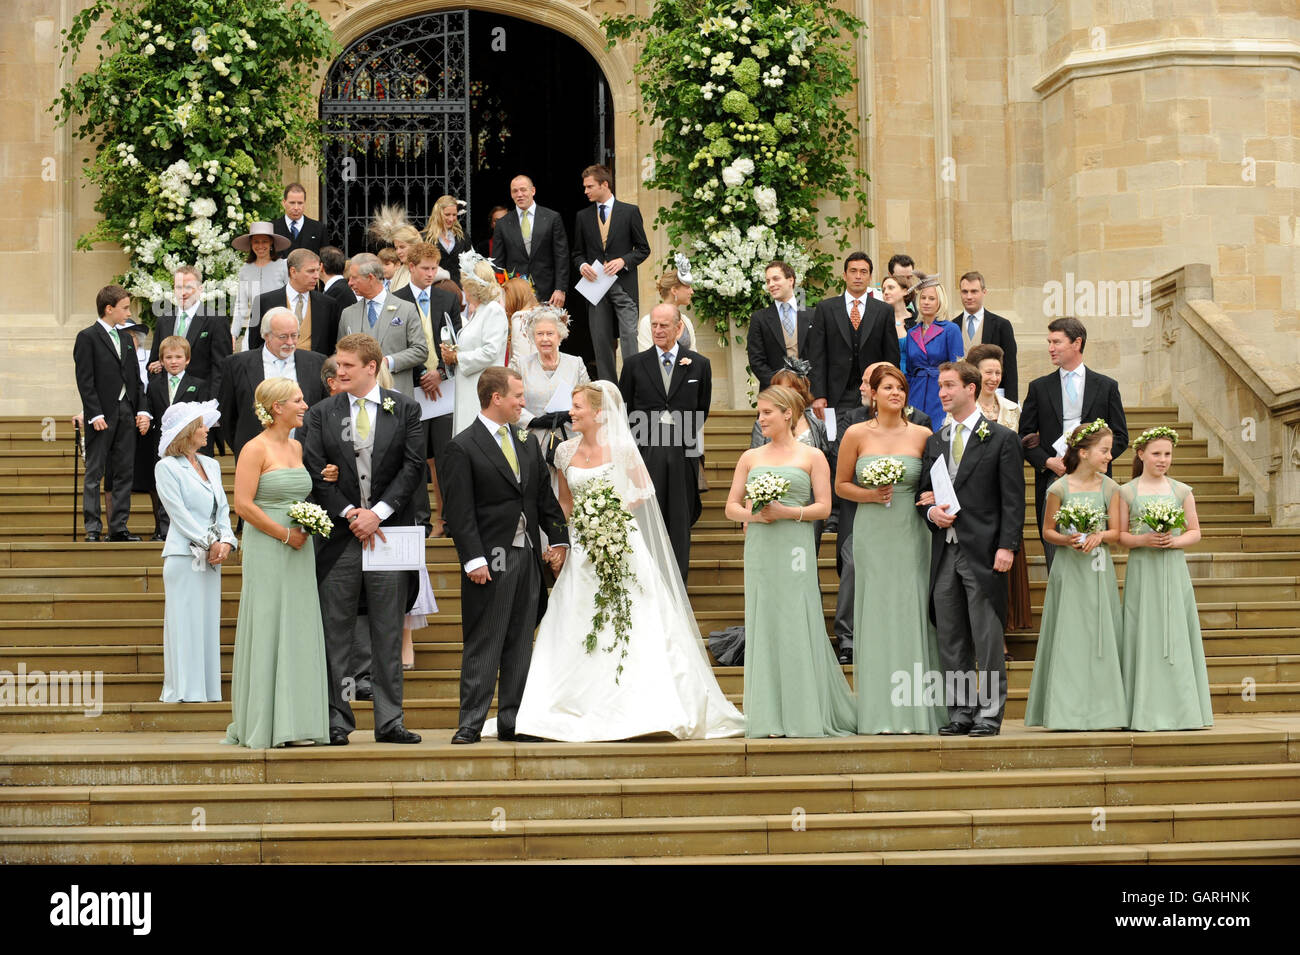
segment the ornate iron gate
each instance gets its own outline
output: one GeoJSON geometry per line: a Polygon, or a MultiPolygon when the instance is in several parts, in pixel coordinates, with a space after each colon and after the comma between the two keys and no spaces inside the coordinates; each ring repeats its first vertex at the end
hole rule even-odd
{"type": "Polygon", "coordinates": [[[468,10],[414,16],[382,27],[350,45],[331,68],[322,92],[321,113],[326,130],[322,211],[326,239],[349,255],[368,249],[364,233],[374,212],[384,203],[404,206],[413,225],[423,228],[437,198],[447,193],[469,202],[471,160],[468,10]]]}

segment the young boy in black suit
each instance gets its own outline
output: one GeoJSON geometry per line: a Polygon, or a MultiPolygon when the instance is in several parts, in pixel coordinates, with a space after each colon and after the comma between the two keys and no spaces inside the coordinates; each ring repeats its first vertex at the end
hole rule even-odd
{"type": "MultiPolygon", "coordinates": [[[[158,351],[164,371],[152,378],[147,388],[147,404],[152,420],[150,430],[144,439],[152,452],[151,461],[157,463],[162,420],[165,412],[172,404],[183,401],[202,402],[209,398],[206,381],[185,373],[191,357],[191,347],[186,337],[173,335],[162,339],[158,351]]],[[[165,541],[169,527],[169,520],[151,480],[149,480],[149,491],[155,517],[156,527],[152,540],[165,541]]]]}

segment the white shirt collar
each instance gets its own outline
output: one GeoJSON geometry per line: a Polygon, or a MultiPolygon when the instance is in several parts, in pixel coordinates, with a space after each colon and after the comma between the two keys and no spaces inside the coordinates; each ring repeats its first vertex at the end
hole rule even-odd
{"type": "Polygon", "coordinates": [[[263,359],[264,365],[269,363],[273,365],[277,364],[282,361],[288,364],[293,364],[293,353],[291,352],[288,358],[284,359],[279,358],[274,352],[272,352],[269,345],[264,345],[263,350],[263,359]]]}
{"type": "Polygon", "coordinates": [[[510,424],[503,425],[492,420],[484,415],[480,412],[477,416],[478,420],[492,435],[495,438],[499,436],[499,429],[504,426],[509,430],[510,424]]]}
{"type": "Polygon", "coordinates": [[[967,433],[973,432],[981,416],[981,413],[977,405],[973,412],[965,419],[959,423],[967,433]]]}
{"type": "Polygon", "coordinates": [[[982,325],[984,318],[984,308],[982,307],[975,313],[964,313],[961,320],[963,324],[968,324],[971,319],[974,318],[978,325],[982,325]]]}
{"type": "Polygon", "coordinates": [[[111,333],[115,333],[117,331],[115,326],[110,325],[101,318],[98,318],[97,321],[105,330],[111,333]]]}
{"type": "Polygon", "coordinates": [[[389,293],[386,283],[385,286],[374,299],[363,299],[366,303],[366,309],[368,310],[370,301],[378,305],[381,311],[383,310],[385,299],[389,293]]]}
{"type": "Polygon", "coordinates": [[[1063,368],[1059,369],[1060,380],[1064,383],[1067,375],[1076,374],[1078,375],[1080,380],[1084,378],[1085,367],[1082,362],[1072,371],[1067,371],[1063,368]]]}
{"type": "Polygon", "coordinates": [[[616,198],[612,194],[608,199],[603,202],[598,203],[599,206],[603,206],[606,210],[607,218],[616,198]]]}
{"type": "Polygon", "coordinates": [[[520,210],[516,205],[516,214],[518,219],[522,222],[523,215],[526,213],[531,214],[535,221],[535,213],[538,205],[534,201],[526,210],[520,210]]]}
{"type": "Polygon", "coordinates": [[[656,347],[660,354],[659,361],[662,366],[664,356],[667,355],[672,359],[674,365],[676,362],[676,354],[678,346],[674,343],[670,349],[666,350],[656,347]]]}
{"type": "Polygon", "coordinates": [[[293,220],[286,214],[284,218],[287,227],[292,230],[294,224],[296,221],[300,230],[305,223],[305,215],[297,220],[293,220]]]}
{"type": "Polygon", "coordinates": [[[338,281],[342,280],[342,275],[335,275],[324,281],[324,288],[326,291],[338,281]]]}
{"type": "Polygon", "coordinates": [[[377,405],[381,402],[381,389],[377,382],[371,390],[371,391],[361,398],[359,398],[353,395],[349,395],[352,407],[355,409],[358,401],[363,400],[369,401],[377,405]]]}
{"type": "Polygon", "coordinates": [[[846,290],[844,295],[846,310],[851,311],[853,302],[858,301],[861,308],[869,298],[869,294],[865,292],[859,297],[854,296],[846,290]]]}

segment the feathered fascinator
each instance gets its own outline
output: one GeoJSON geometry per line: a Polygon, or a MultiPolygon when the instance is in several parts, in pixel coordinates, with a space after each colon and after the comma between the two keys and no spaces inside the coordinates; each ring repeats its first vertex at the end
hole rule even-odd
{"type": "Polygon", "coordinates": [[[938,274],[929,274],[917,271],[913,274],[914,283],[910,288],[911,292],[916,293],[925,288],[941,286],[941,276],[938,274]]]}
{"type": "Polygon", "coordinates": [[[381,247],[394,245],[393,238],[396,232],[404,228],[413,228],[407,218],[405,209],[397,205],[384,205],[375,214],[368,229],[368,235],[381,247]]]}
{"type": "Polygon", "coordinates": [[[499,288],[491,262],[475,251],[470,249],[461,253],[458,259],[461,274],[462,284],[470,283],[486,288],[499,288]]]}
{"type": "Polygon", "coordinates": [[[686,285],[693,285],[693,279],[690,270],[690,263],[688,257],[682,253],[676,253],[674,261],[677,274],[678,281],[686,285]]]}

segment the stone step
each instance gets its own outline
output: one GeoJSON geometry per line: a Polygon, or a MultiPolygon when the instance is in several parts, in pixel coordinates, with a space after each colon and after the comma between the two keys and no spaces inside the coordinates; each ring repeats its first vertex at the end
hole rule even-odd
{"type": "Polygon", "coordinates": [[[702,855],[715,855],[1029,848],[1065,845],[1111,845],[1300,839],[1300,802],[1178,804],[1107,808],[1104,827],[1097,827],[1092,807],[893,812],[809,813],[792,822],[792,814],[672,818],[496,820],[437,822],[270,823],[257,825],[105,826],[13,827],[5,831],[7,858],[13,862],[152,863],[158,862],[255,861],[266,863],[396,862],[702,855]]]}
{"type": "Polygon", "coordinates": [[[28,787],[0,788],[0,832],[12,827],[53,826],[182,826],[201,818],[203,825],[241,825],[279,823],[401,823],[493,820],[584,819],[792,814],[796,808],[806,814],[1127,806],[1161,804],[1284,802],[1300,793],[1300,763],[1262,765],[1120,769],[995,771],[717,778],[713,777],[611,780],[541,780],[28,787]]]}

